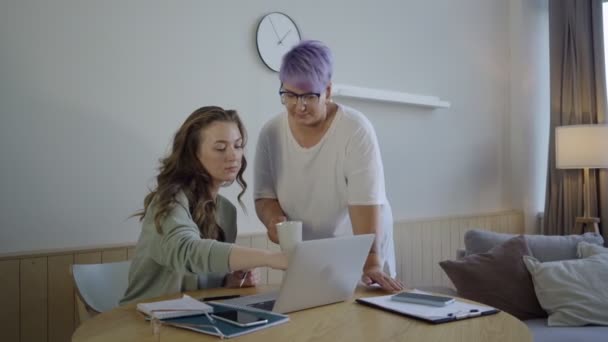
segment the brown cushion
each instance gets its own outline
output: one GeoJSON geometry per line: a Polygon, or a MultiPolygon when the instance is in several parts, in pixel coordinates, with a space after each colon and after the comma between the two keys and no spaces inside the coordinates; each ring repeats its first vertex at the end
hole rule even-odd
{"type": "Polygon", "coordinates": [[[459,296],[495,307],[523,320],[548,316],[541,307],[535,293],[531,277],[523,261],[523,255],[532,255],[523,235],[519,235],[493,248],[486,253],[475,254],[467,256],[462,259],[443,261],[439,263],[442,268],[454,284],[458,292],[459,296]]]}

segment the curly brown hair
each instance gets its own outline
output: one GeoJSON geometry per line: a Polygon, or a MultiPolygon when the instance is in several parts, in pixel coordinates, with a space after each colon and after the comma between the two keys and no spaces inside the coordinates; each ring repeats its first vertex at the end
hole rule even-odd
{"type": "MultiPolygon", "coordinates": [[[[161,227],[162,222],[176,204],[176,196],[179,191],[183,191],[188,200],[192,216],[199,229],[202,238],[217,239],[223,240],[224,235],[216,219],[216,203],[212,197],[210,189],[213,179],[197,158],[197,152],[200,144],[201,132],[215,122],[232,122],[236,124],[242,137],[244,148],[246,141],[246,131],[243,124],[235,110],[228,110],[215,106],[206,106],[196,110],[189,116],[176,133],[174,138],[171,152],[167,157],[160,159],[160,164],[156,188],[145,197],[143,210],[133,215],[143,220],[154,200],[156,208],[154,219],[157,232],[163,234],[161,227]]],[[[236,179],[242,190],[237,197],[241,206],[244,207],[241,199],[247,188],[247,184],[242,177],[248,162],[243,154],[241,162],[241,168],[238,173],[236,179]]]]}

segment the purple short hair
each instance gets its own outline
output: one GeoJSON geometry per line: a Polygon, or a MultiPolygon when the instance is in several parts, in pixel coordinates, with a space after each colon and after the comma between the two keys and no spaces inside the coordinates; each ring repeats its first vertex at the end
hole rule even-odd
{"type": "Polygon", "coordinates": [[[333,69],[333,56],[331,51],[324,43],[314,40],[303,40],[284,55],[282,61],[279,74],[279,78],[282,83],[287,83],[305,91],[321,93],[331,80],[333,69]]]}

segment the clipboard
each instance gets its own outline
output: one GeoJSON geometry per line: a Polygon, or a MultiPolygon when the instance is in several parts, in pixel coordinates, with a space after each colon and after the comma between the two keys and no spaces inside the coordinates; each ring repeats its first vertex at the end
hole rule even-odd
{"type": "MultiPolygon", "coordinates": [[[[412,318],[435,324],[445,323],[465,319],[490,315],[500,312],[500,310],[484,305],[467,303],[456,299],[454,302],[443,307],[439,307],[394,301],[390,299],[391,295],[361,298],[356,299],[357,303],[412,318]]],[[[414,293],[426,293],[424,292],[415,290],[414,293]]]]}

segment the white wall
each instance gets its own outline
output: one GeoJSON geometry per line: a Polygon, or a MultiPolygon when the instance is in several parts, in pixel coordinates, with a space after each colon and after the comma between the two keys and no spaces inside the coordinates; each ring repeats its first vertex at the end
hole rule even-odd
{"type": "Polygon", "coordinates": [[[548,0],[511,0],[510,4],[511,62],[511,111],[510,120],[511,156],[511,168],[512,206],[523,210],[526,230],[533,233],[537,227],[536,220],[537,213],[544,211],[548,153],[549,130],[550,126],[549,57],[548,0]]]}
{"type": "MultiPolygon", "coordinates": [[[[263,13],[282,10],[296,21],[304,37],[323,40],[332,47],[336,59],[335,82],[438,96],[453,103],[450,109],[428,110],[409,106],[358,101],[343,101],[365,112],[376,127],[383,155],[389,196],[396,220],[413,218],[480,213],[510,209],[520,202],[510,190],[511,175],[510,158],[519,158],[518,146],[511,152],[511,128],[523,126],[523,111],[509,124],[510,106],[535,106],[537,102],[513,101],[516,85],[510,84],[510,11],[514,7],[503,0],[429,1],[326,1],[290,2],[276,0],[252,1],[160,1],[3,0],[0,4],[0,195],[1,203],[0,252],[90,245],[136,241],[140,224],[127,216],[138,210],[154,176],[158,159],[167,149],[173,132],[196,107],[212,104],[239,109],[250,132],[248,157],[252,160],[258,132],[264,122],[280,111],[277,75],[264,67],[256,52],[254,30],[263,13]]],[[[247,231],[263,229],[255,217],[250,190],[245,200],[250,216],[240,215],[240,230],[247,231]]],[[[235,185],[224,192],[234,200],[238,189],[235,185]]],[[[529,168],[515,179],[526,178],[529,168]]],[[[251,168],[246,175],[251,182],[251,168]]]]}

